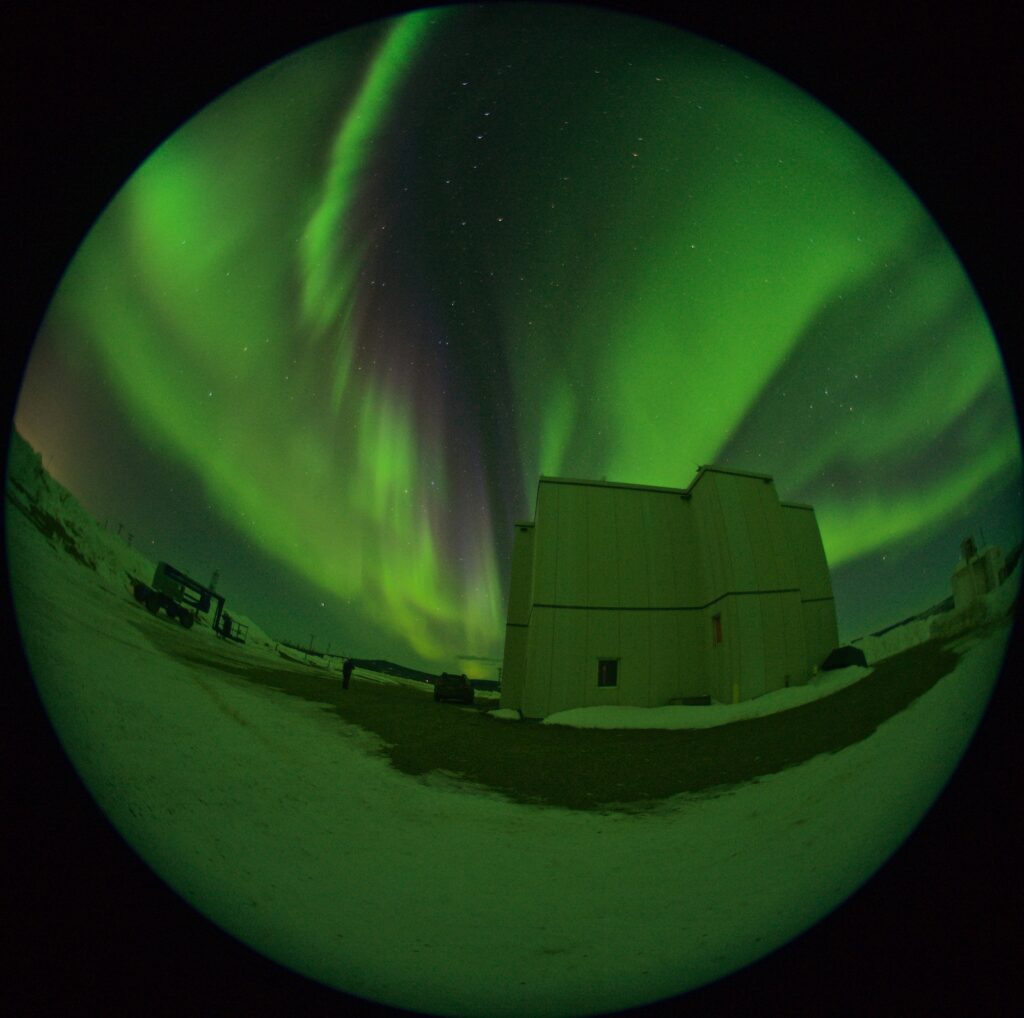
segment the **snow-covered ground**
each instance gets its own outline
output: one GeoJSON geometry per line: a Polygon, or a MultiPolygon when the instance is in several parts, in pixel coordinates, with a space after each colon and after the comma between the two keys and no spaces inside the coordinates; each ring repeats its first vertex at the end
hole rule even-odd
{"type": "MultiPolygon", "coordinates": [[[[731,972],[778,947],[827,913],[867,879],[910,832],[947,780],[983,711],[1003,656],[1006,629],[971,647],[954,672],[860,743],[713,796],[678,796],[655,813],[580,812],[519,804],[438,774],[419,779],[393,770],[373,736],[316,705],[159,652],[146,634],[159,631],[183,640],[209,636],[150,617],[122,590],[52,546],[17,512],[8,514],[10,553],[18,618],[44,703],[69,756],[103,810],[154,871],[210,919],[267,956],[329,985],[391,1005],[438,1014],[517,1016],[606,1012],[680,993],[731,972]]],[[[210,653],[232,652],[254,662],[270,648],[226,648],[210,636],[210,653]]]]}

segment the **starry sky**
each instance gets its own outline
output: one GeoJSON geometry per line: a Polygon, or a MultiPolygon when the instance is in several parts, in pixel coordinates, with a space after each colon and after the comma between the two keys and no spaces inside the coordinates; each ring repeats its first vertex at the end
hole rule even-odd
{"type": "Polygon", "coordinates": [[[1021,540],[1021,444],[1003,363],[981,303],[941,231],[896,172],[845,124],[794,86],[729,49],[654,22],[583,9],[523,7],[432,9],[336,35],[265,69],[209,105],[153,152],[112,201],[80,247],[42,323],[14,421],[51,469],[100,519],[123,524],[139,547],[204,579],[217,568],[224,594],[275,636],[418,666],[492,676],[501,656],[513,520],[530,519],[540,473],[685,487],[703,462],[772,474],[781,498],[814,504],[832,572],[841,636],[849,638],[926,607],[946,595],[962,536],[1011,545],[1021,540]]]}

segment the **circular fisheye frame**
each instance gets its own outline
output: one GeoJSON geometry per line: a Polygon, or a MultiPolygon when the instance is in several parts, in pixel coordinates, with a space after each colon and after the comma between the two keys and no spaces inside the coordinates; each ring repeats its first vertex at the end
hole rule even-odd
{"type": "MultiPolygon", "coordinates": [[[[71,257],[39,323],[16,398],[6,477],[6,549],[17,628],[45,716],[86,791],[78,799],[63,755],[63,787],[110,861],[80,872],[113,885],[92,923],[135,922],[124,944],[191,942],[178,978],[215,1011],[257,988],[268,1009],[303,993],[313,1004],[442,1015],[599,1015],[641,1007],[716,1006],[715,989],[745,978],[775,1010],[809,978],[801,946],[820,929],[830,973],[850,973],[883,925],[871,892],[946,787],[981,721],[1007,654],[1021,575],[1022,450],[1009,376],[989,317],[946,235],[902,176],[835,111],[741,51],[654,18],[579,5],[490,4],[413,9],[309,40],[260,36],[258,59],[226,67],[177,129],[146,142],[71,257]]],[[[49,873],[65,851],[53,827],[39,847],[49,873]]],[[[142,976],[125,974],[126,1008],[143,999],[142,976]]],[[[83,974],[96,956],[69,949],[83,974]]]]}

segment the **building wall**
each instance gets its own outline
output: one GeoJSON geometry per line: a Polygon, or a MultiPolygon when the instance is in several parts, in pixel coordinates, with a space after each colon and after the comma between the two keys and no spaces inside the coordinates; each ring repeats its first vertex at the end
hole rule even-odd
{"type": "MultiPolygon", "coordinates": [[[[573,706],[662,702],[679,695],[700,695],[705,692],[702,670],[679,664],[698,656],[696,610],[680,611],[681,602],[697,608],[691,594],[701,586],[701,565],[697,543],[683,519],[691,510],[678,492],[550,483],[539,484],[535,532],[533,602],[526,655],[529,661],[530,687],[520,706],[528,716],[539,716],[573,706]],[[619,659],[618,686],[599,687],[596,680],[600,658],[619,659]]],[[[502,705],[519,706],[512,695],[503,692],[502,705]]]]}
{"type": "Polygon", "coordinates": [[[517,706],[529,717],[540,717],[561,710],[583,706],[664,704],[677,697],[708,695],[707,673],[703,663],[709,641],[698,630],[699,612],[591,610],[535,607],[528,633],[529,680],[519,701],[514,702],[511,689],[502,688],[502,706],[517,706]],[[619,662],[617,686],[603,687],[597,685],[598,661],[610,658],[619,662]]]}
{"type": "Polygon", "coordinates": [[[803,670],[809,675],[838,644],[838,631],[832,587],[826,558],[815,514],[810,507],[782,503],[783,517],[797,572],[797,579],[801,593],[802,626],[806,647],[803,670]]]}
{"type": "Polygon", "coordinates": [[[534,528],[515,533],[501,705],[518,707],[530,718],[580,706],[663,704],[680,697],[710,696],[720,702],[733,702],[804,681],[839,641],[828,569],[812,509],[779,503],[771,478],[702,469],[688,491],[542,479],[539,484],[534,528]],[[618,685],[601,688],[596,682],[601,658],[618,660],[618,685]],[[715,640],[714,616],[721,619],[721,643],[715,640]]]}
{"type": "MultiPolygon", "coordinates": [[[[801,572],[792,552],[793,531],[801,531],[801,546],[807,542],[799,522],[788,528],[773,483],[767,478],[708,472],[693,487],[692,494],[713,580],[711,586],[722,598],[706,610],[708,636],[713,633],[712,615],[722,614],[723,643],[719,648],[712,645],[709,694],[720,702],[748,699],[776,689],[806,681],[809,671],[807,644],[804,636],[805,614],[801,604],[801,572]]],[[[808,559],[807,574],[813,572],[812,559],[808,559]]],[[[828,649],[835,647],[837,633],[828,649]]]]}
{"type": "MultiPolygon", "coordinates": [[[[764,618],[765,658],[766,666],[765,693],[805,683],[809,677],[807,668],[808,654],[803,621],[803,613],[799,590],[764,596],[760,601],[764,618]]],[[[837,633],[828,651],[833,649],[838,641],[837,633]]]]}

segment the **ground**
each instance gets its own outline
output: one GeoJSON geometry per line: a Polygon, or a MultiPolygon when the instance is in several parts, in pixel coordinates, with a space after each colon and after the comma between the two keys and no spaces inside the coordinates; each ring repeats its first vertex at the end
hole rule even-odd
{"type": "Polygon", "coordinates": [[[933,645],[873,673],[876,688],[856,686],[781,716],[696,732],[606,732],[503,723],[404,687],[354,679],[346,699],[335,679],[149,616],[121,591],[111,590],[25,525],[11,534],[19,619],[44,703],[67,751],[97,802],[153,871],[207,917],[265,955],[326,984],[392,1006],[433,1013],[479,1015],[577,1014],[613,1011],[687,991],[742,967],[787,942],[852,894],[914,828],[951,773],[985,705],[1003,651],[1004,631],[952,655],[933,645]]]}
{"type": "Polygon", "coordinates": [[[348,696],[342,693],[335,675],[255,660],[245,661],[229,652],[213,655],[172,626],[154,627],[140,617],[135,623],[160,650],[179,659],[212,665],[223,675],[328,706],[343,719],[381,738],[380,750],[397,770],[410,775],[448,774],[519,801],[577,809],[657,810],[663,801],[684,792],[710,792],[795,766],[823,752],[834,752],[869,736],[881,722],[899,711],[957,665],[958,655],[937,640],[913,647],[879,664],[872,674],[828,697],[765,717],[757,717],[707,729],[683,730],[610,730],[498,724],[483,710],[459,710],[455,704],[436,704],[410,683],[383,684],[356,673],[348,696]]]}

